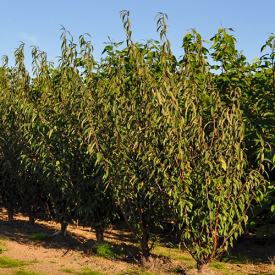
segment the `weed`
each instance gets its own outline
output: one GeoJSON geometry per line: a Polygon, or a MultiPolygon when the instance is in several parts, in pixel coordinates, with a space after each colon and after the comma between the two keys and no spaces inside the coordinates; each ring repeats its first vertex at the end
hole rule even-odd
{"type": "Polygon", "coordinates": [[[30,264],[30,263],[25,262],[14,259],[13,259],[6,257],[0,257],[0,267],[2,268],[6,268],[19,267],[30,264]]]}
{"type": "Polygon", "coordinates": [[[46,241],[50,239],[50,236],[44,233],[39,233],[31,235],[28,239],[31,240],[42,241],[46,241]]]}
{"type": "Polygon", "coordinates": [[[99,256],[107,258],[113,258],[118,256],[121,252],[113,245],[108,242],[103,242],[101,243],[97,243],[91,247],[92,251],[98,255],[99,256]]]}

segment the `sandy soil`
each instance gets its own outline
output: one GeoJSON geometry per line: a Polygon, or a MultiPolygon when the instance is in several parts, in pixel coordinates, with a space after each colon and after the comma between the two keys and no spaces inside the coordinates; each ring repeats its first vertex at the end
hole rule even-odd
{"type": "MultiPolygon", "coordinates": [[[[19,213],[15,215],[13,223],[9,224],[7,221],[7,214],[5,209],[0,209],[0,237],[5,240],[2,240],[7,250],[1,255],[28,262],[33,261],[31,265],[24,266],[24,270],[29,270],[45,274],[61,274],[63,269],[71,269],[78,271],[84,268],[88,268],[95,271],[99,270],[105,274],[117,274],[136,269],[136,268],[129,254],[129,261],[123,260],[124,261],[111,260],[99,257],[92,253],[90,249],[93,244],[96,237],[94,232],[87,228],[68,226],[68,232],[65,238],[60,235],[53,236],[50,241],[31,241],[27,238],[36,233],[45,233],[51,235],[60,229],[60,225],[52,221],[48,221],[36,220],[35,227],[28,224],[28,218],[19,213]]],[[[118,243],[121,239],[125,240],[121,244],[122,249],[131,248],[132,244],[131,242],[132,238],[131,234],[125,231],[116,230],[114,233],[110,229],[105,235],[105,240],[114,243],[118,243]]],[[[14,274],[15,268],[11,269],[0,269],[0,274],[14,274]]]]}
{"type": "MultiPolygon", "coordinates": [[[[4,256],[32,263],[23,267],[15,268],[0,268],[0,274],[16,274],[16,270],[22,270],[34,272],[50,275],[61,274],[74,274],[88,268],[93,271],[98,271],[102,274],[123,275],[130,274],[134,275],[139,274],[155,274],[159,275],[164,274],[176,274],[171,271],[177,269],[179,274],[197,274],[194,260],[178,260],[171,258],[163,265],[163,258],[153,258],[144,268],[138,260],[138,251],[135,240],[128,230],[121,225],[111,228],[105,233],[105,240],[118,247],[124,254],[121,258],[113,259],[106,259],[98,256],[91,251],[91,247],[95,244],[96,234],[88,228],[78,227],[69,224],[66,237],[57,234],[47,241],[30,241],[29,236],[38,233],[43,233],[51,235],[60,229],[60,224],[50,221],[36,220],[36,224],[33,226],[28,223],[28,218],[20,213],[16,213],[14,217],[14,221],[10,224],[7,217],[7,213],[4,208],[0,208],[0,247],[3,246],[8,250],[1,253],[0,257],[4,256]],[[149,271],[147,273],[141,272],[143,270],[149,271]]],[[[234,247],[233,254],[237,257],[245,255],[248,257],[247,263],[241,264],[231,264],[217,263],[216,268],[210,267],[207,268],[207,274],[217,275],[222,274],[256,274],[275,274],[275,247],[274,243],[267,243],[263,245],[253,244],[250,239],[247,241],[243,240],[234,247]],[[272,266],[269,258],[274,258],[274,266],[272,266]]],[[[171,251],[163,247],[158,247],[164,252],[171,251]]],[[[188,254],[179,254],[178,256],[188,256],[188,254]]]]}

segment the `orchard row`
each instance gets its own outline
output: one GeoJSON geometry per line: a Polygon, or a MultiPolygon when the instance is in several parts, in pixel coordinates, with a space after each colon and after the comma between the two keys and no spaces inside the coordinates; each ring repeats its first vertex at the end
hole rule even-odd
{"type": "Polygon", "coordinates": [[[104,49],[104,58],[98,63],[93,59],[91,42],[80,36],[78,45],[74,42],[69,32],[63,29],[61,49],[62,53],[57,67],[47,60],[47,55],[36,47],[32,48],[33,64],[33,78],[26,69],[24,62],[24,44],[20,45],[15,54],[15,67],[8,67],[8,58],[4,57],[5,63],[0,72],[0,191],[2,203],[8,208],[10,221],[15,207],[21,206],[29,214],[30,222],[34,223],[37,213],[53,218],[65,225],[64,221],[76,220],[95,229],[99,241],[103,238],[104,229],[118,213],[123,216],[130,229],[139,242],[144,256],[148,257],[153,236],[167,223],[176,227],[183,244],[197,262],[199,270],[232,246],[233,240],[243,233],[245,227],[263,234],[273,235],[274,229],[268,221],[272,220],[275,203],[272,199],[274,178],[275,112],[275,57],[274,36],[270,37],[261,50],[269,49],[269,53],[250,64],[235,47],[235,39],[227,29],[219,29],[217,34],[209,41],[204,41],[194,29],[185,35],[182,43],[183,55],[178,59],[172,54],[167,36],[166,14],[158,13],[157,20],[160,42],[151,40],[143,44],[132,42],[129,12],[122,11],[121,16],[126,33],[126,44],[110,42],[104,49]],[[204,47],[205,43],[211,43],[210,49],[204,47]]]}

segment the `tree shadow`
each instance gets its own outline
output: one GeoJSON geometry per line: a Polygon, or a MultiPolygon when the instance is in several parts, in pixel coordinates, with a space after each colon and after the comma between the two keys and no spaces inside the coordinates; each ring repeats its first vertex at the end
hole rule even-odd
{"type": "Polygon", "coordinates": [[[131,233],[122,229],[119,230],[115,229],[117,230],[108,231],[104,232],[104,236],[107,238],[114,239],[122,242],[126,242],[137,243],[137,241],[131,233]]]}
{"type": "Polygon", "coordinates": [[[235,241],[233,247],[228,254],[223,255],[221,261],[230,263],[235,264],[246,264],[251,263],[255,264],[262,263],[271,264],[270,258],[275,257],[275,237],[269,238],[265,237],[261,238],[257,238],[255,234],[247,234],[242,236],[235,241]]]}
{"type": "MultiPolygon", "coordinates": [[[[2,208],[0,211],[0,239],[9,239],[18,243],[26,245],[40,246],[46,249],[54,249],[60,250],[62,258],[70,251],[77,251],[84,254],[87,258],[97,254],[92,251],[92,247],[96,244],[96,238],[95,234],[91,229],[72,226],[68,225],[66,237],[59,234],[53,234],[60,230],[61,225],[52,221],[41,220],[37,219],[35,224],[31,225],[28,220],[28,217],[19,212],[15,212],[13,222],[8,222],[6,215],[6,211],[2,208]],[[42,233],[50,237],[45,240],[30,240],[30,237],[42,233]]],[[[118,253],[115,259],[121,261],[132,262],[134,263],[139,256],[140,252],[138,248],[135,244],[135,239],[130,234],[130,233],[121,229],[117,231],[112,229],[104,233],[105,237],[108,242],[112,243],[118,253]]]]}

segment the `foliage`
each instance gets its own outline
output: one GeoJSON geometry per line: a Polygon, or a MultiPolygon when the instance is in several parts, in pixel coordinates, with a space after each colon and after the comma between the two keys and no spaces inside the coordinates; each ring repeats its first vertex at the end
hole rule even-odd
{"type": "MultiPolygon", "coordinates": [[[[4,106],[0,109],[3,111],[1,127],[5,127],[2,132],[1,155],[1,163],[3,167],[1,171],[3,201],[17,201],[20,195],[22,205],[29,214],[31,222],[34,223],[35,214],[37,210],[46,207],[51,210],[50,215],[59,221],[70,221],[78,218],[84,225],[88,224],[97,229],[104,230],[115,210],[111,192],[107,185],[109,180],[103,178],[104,170],[101,165],[96,164],[96,158],[87,153],[87,137],[81,125],[81,118],[86,107],[83,101],[83,83],[77,67],[81,66],[76,49],[76,45],[73,41],[67,42],[67,32],[65,28],[62,37],[62,57],[58,68],[54,70],[48,62],[45,53],[39,51],[37,47],[32,49],[33,61],[33,72],[35,76],[32,80],[25,69],[24,62],[23,43],[15,53],[16,61],[16,69],[6,69],[9,74],[1,79],[4,85],[1,94],[4,106]],[[17,89],[11,89],[13,84],[17,89]],[[12,116],[17,121],[12,120],[12,116]]],[[[85,42],[84,38],[80,36],[81,53],[91,59],[91,45],[85,42]]],[[[87,67],[84,63],[85,69],[90,70],[89,63],[87,67]]]]}
{"type": "Polygon", "coordinates": [[[156,155],[162,145],[163,124],[159,123],[161,119],[161,109],[158,104],[156,94],[152,93],[153,89],[158,89],[162,79],[162,75],[169,63],[162,64],[162,55],[166,55],[162,49],[155,46],[136,44],[131,40],[130,24],[127,12],[122,12],[121,16],[126,30],[127,42],[128,47],[120,51],[114,50],[112,45],[105,48],[109,55],[102,62],[103,79],[98,83],[92,96],[88,115],[93,124],[88,124],[89,119],[84,120],[91,135],[90,153],[97,154],[97,161],[103,163],[108,172],[113,190],[116,194],[121,211],[131,230],[140,243],[143,254],[148,257],[150,248],[148,244],[152,233],[159,224],[165,219],[165,201],[166,193],[162,186],[162,176],[159,172],[159,168],[156,162],[156,155]]]}
{"type": "Polygon", "coordinates": [[[241,89],[228,89],[228,102],[223,102],[207,67],[206,57],[207,51],[202,45],[201,37],[194,29],[192,33],[188,33],[183,40],[183,47],[185,51],[182,61],[181,70],[177,80],[180,85],[176,86],[169,85],[166,92],[170,98],[165,107],[167,124],[170,128],[164,137],[166,148],[165,156],[167,170],[165,174],[167,183],[171,186],[169,193],[171,200],[171,206],[183,231],[182,240],[183,244],[197,262],[199,270],[203,270],[203,266],[212,261],[233,245],[233,239],[243,232],[243,223],[246,223],[248,218],[246,214],[251,202],[256,196],[255,192],[263,181],[260,174],[256,170],[247,171],[247,162],[243,147],[243,121],[240,103],[241,89]]]}
{"type": "MultiPolygon", "coordinates": [[[[1,201],[8,209],[11,222],[14,206],[21,206],[28,212],[32,225],[38,212],[45,217],[50,216],[63,224],[75,220],[96,230],[98,239],[102,241],[105,227],[120,210],[130,229],[139,242],[144,256],[148,258],[159,230],[167,222],[181,228],[183,244],[197,262],[199,270],[230,248],[249,222],[251,230],[258,230],[258,235],[272,235],[274,231],[274,163],[275,119],[274,100],[275,60],[274,35],[270,36],[262,48],[262,52],[269,48],[270,52],[249,64],[242,52],[237,51],[235,45],[236,39],[228,33],[233,29],[220,29],[209,41],[203,40],[196,30],[192,30],[183,37],[183,56],[178,59],[173,55],[167,33],[167,14],[157,13],[156,20],[161,41],[149,40],[142,44],[133,42],[129,11],[121,11],[121,18],[126,34],[126,44],[109,41],[103,51],[104,57],[98,64],[92,55],[93,47],[84,35],[80,35],[78,45],[69,32],[62,26],[60,59],[57,67],[47,60],[47,55],[36,47],[32,48],[33,64],[33,78],[27,71],[24,62],[24,43],[15,52],[15,67],[8,67],[8,57],[3,58],[4,63],[0,70],[0,188],[1,201]],[[210,50],[204,46],[204,42],[211,43],[210,50]]],[[[96,247],[106,246],[104,242],[96,247]]]]}

